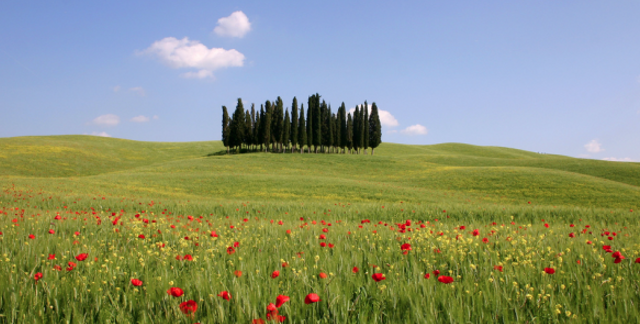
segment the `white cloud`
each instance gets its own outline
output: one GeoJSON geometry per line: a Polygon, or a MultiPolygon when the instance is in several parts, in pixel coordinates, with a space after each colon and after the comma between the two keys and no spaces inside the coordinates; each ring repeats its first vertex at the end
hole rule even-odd
{"type": "Polygon", "coordinates": [[[192,72],[183,74],[183,77],[201,77],[213,76],[212,71],[222,68],[231,67],[242,67],[246,56],[234,49],[228,50],[221,48],[208,48],[197,40],[190,40],[186,37],[180,40],[173,37],[168,37],[161,40],[154,42],[149,48],[137,54],[145,54],[155,56],[161,61],[172,68],[195,68],[200,70],[195,73],[192,72]]]}
{"type": "Polygon", "coordinates": [[[139,94],[140,96],[144,96],[146,95],[146,91],[141,87],[132,87],[134,88],[130,88],[129,91],[135,92],[139,94]]]}
{"type": "Polygon", "coordinates": [[[119,92],[121,88],[119,85],[115,85],[117,86],[113,87],[113,91],[115,92],[119,92]]]}
{"type": "Polygon", "coordinates": [[[608,157],[601,159],[603,160],[610,161],[627,162],[635,162],[635,161],[628,157],[619,159],[614,157],[608,157]]]}
{"type": "Polygon", "coordinates": [[[188,72],[181,74],[181,77],[186,78],[202,79],[205,78],[209,77],[213,77],[213,75],[211,71],[205,70],[200,70],[196,72],[188,72]]]}
{"type": "Polygon", "coordinates": [[[593,139],[595,140],[593,140],[586,144],[584,146],[587,151],[591,153],[596,153],[604,151],[603,147],[602,149],[602,144],[597,140],[593,139]]]}
{"type": "Polygon", "coordinates": [[[220,36],[237,37],[241,38],[247,33],[251,30],[251,24],[247,16],[241,11],[235,11],[230,16],[221,18],[218,21],[218,26],[215,27],[213,31],[220,36]]]}
{"type": "Polygon", "coordinates": [[[94,136],[107,137],[111,137],[111,135],[103,131],[104,132],[93,132],[90,134],[94,136]]]}
{"type": "MultiPolygon", "coordinates": [[[[378,109],[378,113],[380,118],[380,122],[382,126],[394,127],[399,125],[399,124],[396,118],[389,112],[384,110],[378,109]]],[[[355,112],[355,108],[356,107],[352,108],[347,112],[352,114],[355,112]]],[[[369,111],[370,113],[371,106],[369,106],[369,111]]],[[[363,105],[358,105],[359,108],[363,105]]]]}
{"type": "Polygon", "coordinates": [[[159,119],[159,116],[155,115],[151,118],[155,120],[159,119]]]}
{"type": "Polygon", "coordinates": [[[427,135],[428,131],[426,127],[425,127],[421,125],[417,124],[408,127],[403,130],[400,131],[401,133],[409,135],[427,135]]]}
{"type": "Polygon", "coordinates": [[[108,126],[115,126],[119,124],[120,120],[120,119],[117,115],[111,114],[105,114],[107,115],[102,115],[92,120],[90,123],[95,125],[108,126]]]}
{"type": "Polygon", "coordinates": [[[150,119],[150,118],[143,115],[141,115],[139,116],[134,117],[129,121],[133,122],[140,123],[148,122],[150,119]]]}

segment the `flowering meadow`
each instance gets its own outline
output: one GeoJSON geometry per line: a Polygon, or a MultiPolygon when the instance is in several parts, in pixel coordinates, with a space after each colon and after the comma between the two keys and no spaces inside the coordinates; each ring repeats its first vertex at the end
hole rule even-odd
{"type": "Polygon", "coordinates": [[[348,323],[577,322],[637,322],[640,317],[640,243],[636,211],[538,207],[528,204],[523,207],[483,209],[476,206],[452,205],[453,210],[399,201],[385,205],[372,203],[265,203],[257,202],[183,203],[117,199],[99,195],[78,197],[46,197],[33,193],[5,190],[0,205],[0,323],[348,323]]]}

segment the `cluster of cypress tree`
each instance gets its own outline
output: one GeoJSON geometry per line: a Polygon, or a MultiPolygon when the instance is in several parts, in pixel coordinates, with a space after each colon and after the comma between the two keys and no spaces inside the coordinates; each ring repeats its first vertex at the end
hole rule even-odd
{"type": "Polygon", "coordinates": [[[366,100],[363,105],[357,106],[353,115],[347,112],[344,102],[339,106],[337,113],[332,113],[331,106],[321,99],[319,93],[309,97],[305,116],[304,103],[298,108],[297,98],[293,98],[290,115],[288,108],[284,109],[283,100],[279,97],[273,102],[267,100],[256,112],[255,104],[251,104],[251,110],[245,111],[241,97],[238,100],[235,112],[230,118],[226,106],[222,106],[223,113],[222,124],[222,140],[229,154],[229,148],[235,149],[238,153],[242,147],[249,151],[279,152],[283,153],[290,148],[292,153],[299,150],[300,153],[311,152],[313,146],[313,152],[336,153],[367,153],[367,149],[371,148],[371,155],[381,142],[381,127],[377,105],[372,103],[370,112],[366,100]]]}

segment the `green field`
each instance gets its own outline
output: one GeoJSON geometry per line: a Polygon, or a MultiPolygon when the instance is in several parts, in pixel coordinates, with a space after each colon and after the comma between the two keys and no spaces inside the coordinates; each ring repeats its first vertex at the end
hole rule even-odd
{"type": "Polygon", "coordinates": [[[0,283],[0,323],[45,322],[68,323],[187,323],[248,322],[266,318],[266,308],[280,294],[291,297],[278,311],[290,323],[427,322],[599,322],[640,321],[640,264],[634,263],[639,255],[640,164],[587,160],[498,147],[484,147],[452,143],[422,146],[382,143],[373,155],[250,153],[228,155],[220,142],[156,143],[86,136],[0,138],[0,283]],[[199,305],[192,316],[181,314],[178,304],[191,299],[199,305]],[[435,270],[454,278],[451,285],[423,277],[435,270]],[[165,292],[172,286],[184,289],[185,295],[176,299],[165,292]],[[303,302],[308,293],[317,293],[322,301],[308,305],[303,302]],[[177,261],[176,255],[192,254],[195,261],[177,261]],[[376,283],[370,276],[382,272],[388,279],[376,283]],[[626,257],[618,263],[611,257],[616,250],[626,257]],[[228,302],[217,295],[226,290],[233,296],[228,302]],[[407,242],[413,248],[403,255],[400,245],[407,242]],[[73,257],[88,252],[89,260],[77,261],[73,257]],[[235,254],[226,250],[236,242],[240,243],[235,254]],[[143,286],[132,286],[130,279],[142,279],[143,286]],[[546,266],[557,269],[554,275],[543,273],[546,266]],[[411,219],[410,231],[397,232],[411,219]],[[274,280],[269,275],[276,269],[282,273],[274,280]],[[319,246],[319,241],[333,244],[333,248],[319,246]],[[69,260],[78,264],[66,272],[69,260]],[[602,245],[611,245],[612,252],[603,251],[602,245]],[[36,284],[35,273],[44,274],[36,284]]]}

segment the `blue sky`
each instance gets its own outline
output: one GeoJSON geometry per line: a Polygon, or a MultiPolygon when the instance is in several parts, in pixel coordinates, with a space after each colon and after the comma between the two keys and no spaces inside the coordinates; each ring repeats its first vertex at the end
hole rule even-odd
{"type": "Polygon", "coordinates": [[[69,134],[97,134],[144,141],[195,141],[220,139],[221,106],[234,107],[240,96],[248,106],[281,97],[289,107],[294,95],[303,102],[316,91],[335,109],[344,101],[349,108],[368,100],[388,112],[382,141],[412,144],[455,142],[508,147],[587,158],[640,161],[640,1],[565,1],[400,1],[396,2],[354,1],[291,2],[239,1],[180,2],[176,1],[39,1],[6,1],[0,2],[0,137],[69,134]]]}

